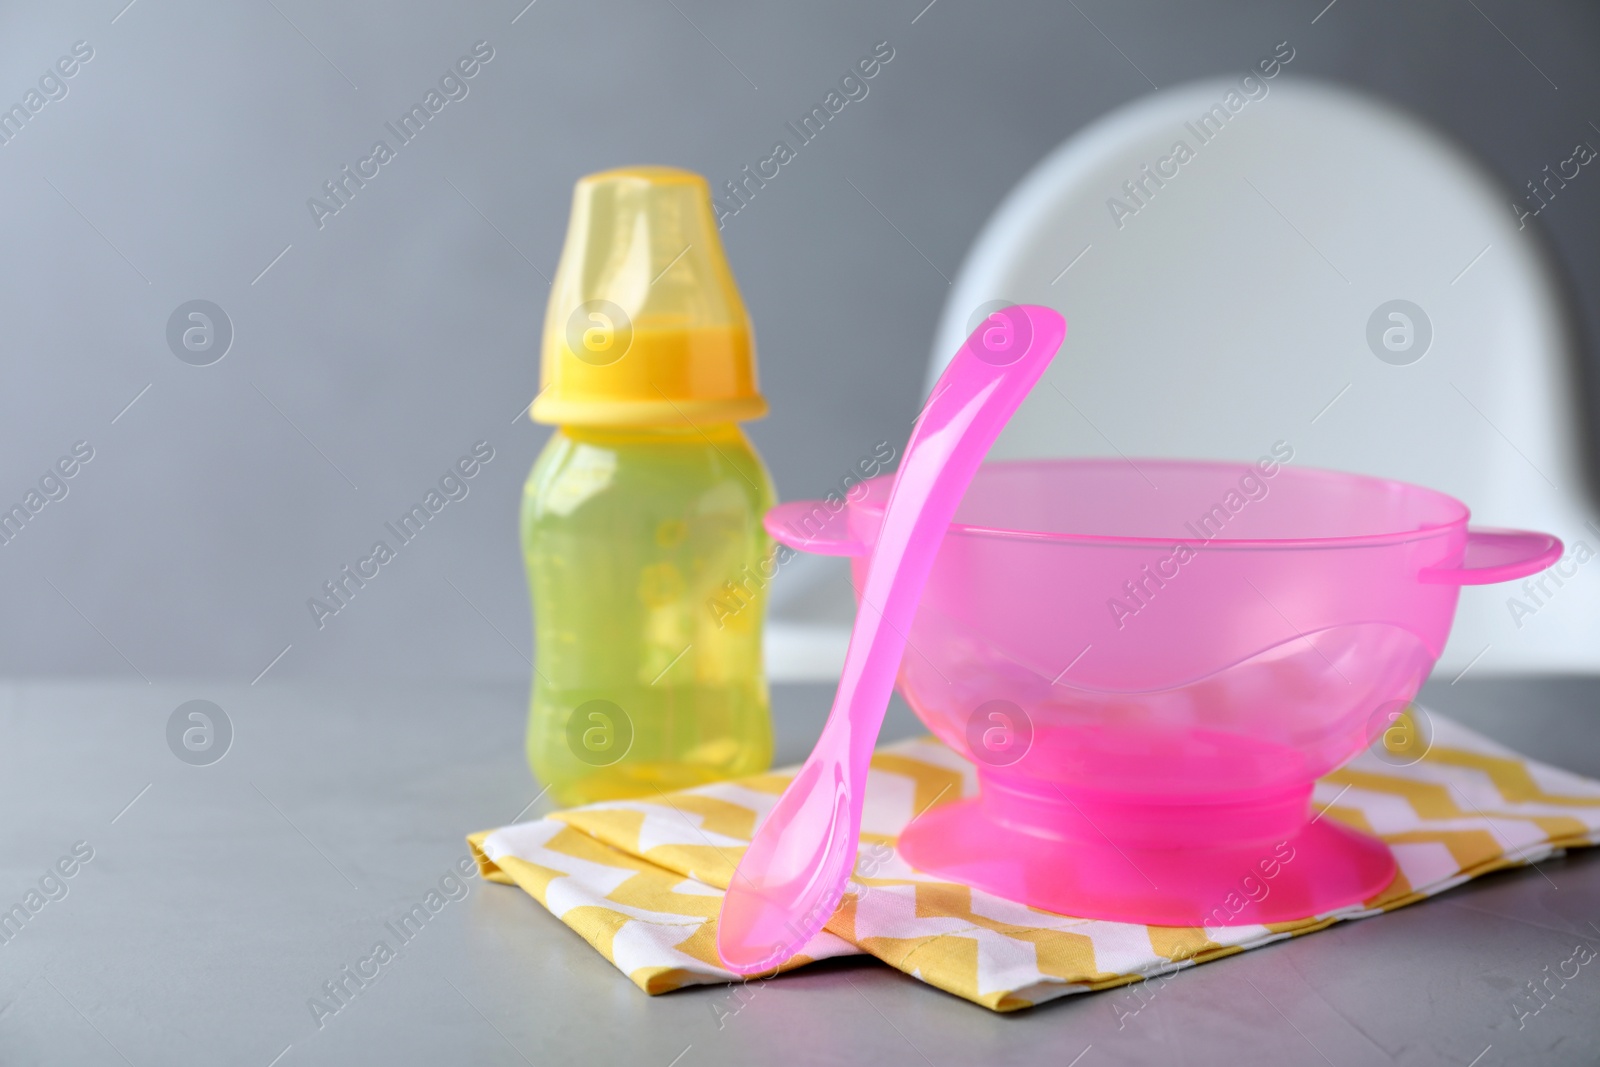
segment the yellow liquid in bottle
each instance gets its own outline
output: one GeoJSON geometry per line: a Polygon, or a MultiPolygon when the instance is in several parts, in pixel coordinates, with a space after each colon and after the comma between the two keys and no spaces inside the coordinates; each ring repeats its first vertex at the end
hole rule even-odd
{"type": "Polygon", "coordinates": [[[562,806],[663,792],[766,770],[772,750],[769,702],[761,656],[765,585],[772,572],[769,541],[759,521],[775,500],[769,476],[737,424],[726,423],[701,429],[558,427],[541,454],[524,488],[522,538],[535,619],[535,670],[526,745],[531,769],[562,806]]]}

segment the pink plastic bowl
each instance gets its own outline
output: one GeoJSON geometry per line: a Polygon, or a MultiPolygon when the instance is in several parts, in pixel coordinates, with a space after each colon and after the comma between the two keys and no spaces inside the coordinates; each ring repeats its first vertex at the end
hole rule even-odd
{"type": "MultiPolygon", "coordinates": [[[[899,843],[913,867],[1057,913],[1155,924],[1220,926],[1283,921],[1358,903],[1386,888],[1397,868],[1383,842],[1312,814],[1313,782],[1375,741],[1420,687],[1446,643],[1461,585],[1508,581],[1542,570],[1561,555],[1560,540],[1544,534],[1468,528],[1469,509],[1454,498],[1422,487],[1370,477],[1290,467],[1269,458],[1255,464],[1141,460],[1055,460],[988,464],[979,471],[944,539],[912,627],[897,681],[902,694],[937,737],[976,763],[979,796],[933,808],[912,821],[899,843]]],[[[852,557],[857,588],[893,480],[886,475],[856,487],[850,500],[780,504],[765,517],[769,533],[794,549],[852,557]]]]}

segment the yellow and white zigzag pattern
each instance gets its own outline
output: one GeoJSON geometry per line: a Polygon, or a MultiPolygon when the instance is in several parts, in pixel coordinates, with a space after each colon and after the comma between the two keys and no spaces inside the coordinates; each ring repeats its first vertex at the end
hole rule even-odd
{"type": "MultiPolygon", "coordinates": [[[[1401,873],[1387,890],[1363,905],[1278,925],[1206,929],[1159,927],[1059,916],[916,873],[892,849],[896,836],[914,815],[933,805],[975,792],[971,765],[934,740],[922,739],[886,746],[875,755],[865,797],[862,842],[855,874],[840,910],[785,970],[822,958],[867,953],[929,984],[996,1011],[1015,1010],[1067,994],[1109,988],[1410,904],[1493,870],[1538,862],[1565,848],[1600,843],[1600,783],[1526,758],[1450,721],[1434,715],[1432,745],[1419,763],[1396,768],[1368,751],[1318,782],[1313,799],[1332,818],[1383,837],[1393,851],[1401,873]]],[[[649,994],[738,979],[718,965],[714,925],[724,890],[749,838],[789,780],[787,774],[776,773],[645,799],[599,803],[468,837],[485,878],[522,887],[649,994]]]]}

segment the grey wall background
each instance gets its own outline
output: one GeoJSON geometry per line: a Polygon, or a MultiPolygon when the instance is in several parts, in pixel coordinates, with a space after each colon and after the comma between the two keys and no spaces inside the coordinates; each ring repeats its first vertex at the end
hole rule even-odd
{"type": "MultiPolygon", "coordinates": [[[[1159,86],[1244,69],[1279,40],[1294,40],[1296,73],[1352,83],[1418,112],[1461,140],[1512,187],[1569,155],[1574,137],[1595,126],[1600,10],[1585,2],[1307,0],[1192,4],[1096,1],[979,3],[956,0],[752,5],[712,0],[402,4],[277,0],[77,0],[0,7],[0,106],[18,101],[78,40],[95,54],[0,152],[0,315],[5,389],[0,392],[0,504],[17,501],[80,439],[95,456],[0,554],[0,672],[13,675],[210,676],[241,680],[344,676],[509,677],[526,675],[530,625],[515,527],[520,485],[547,432],[517,415],[536,389],[538,331],[575,178],[612,165],[655,161],[701,170],[716,185],[756,161],[879,40],[895,55],[857,101],[728,224],[723,237],[755,322],[771,417],[749,428],[785,497],[820,494],[879,439],[901,444],[918,402],[935,318],[966,249],[997,200],[1050,148],[1107,109],[1159,86]],[[496,458],[417,540],[319,631],[305,604],[479,439],[492,442],[496,458]],[[305,204],[482,39],[495,55],[410,145],[320,230],[305,204]],[[167,318],[192,298],[222,306],[236,334],[225,358],[205,368],[182,363],[167,346],[167,318]]],[[[1600,268],[1600,180],[1579,178],[1538,219],[1571,279],[1585,336],[1595,337],[1600,268]]]]}

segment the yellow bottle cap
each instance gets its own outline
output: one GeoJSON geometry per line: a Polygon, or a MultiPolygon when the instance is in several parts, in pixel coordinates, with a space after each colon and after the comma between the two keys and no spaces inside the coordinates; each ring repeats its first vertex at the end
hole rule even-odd
{"type": "Polygon", "coordinates": [[[765,414],[768,408],[757,387],[753,340],[748,315],[729,269],[713,215],[708,182],[699,174],[668,167],[629,167],[586,176],[576,183],[568,233],[551,290],[543,332],[540,393],[530,409],[533,420],[546,423],[624,426],[662,426],[750,420],[765,414]]]}

